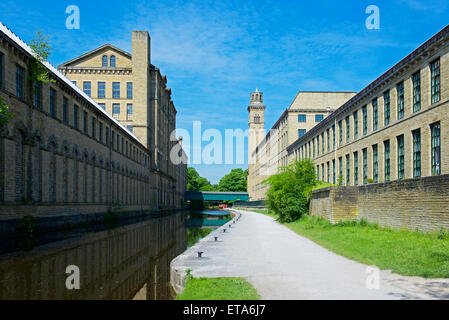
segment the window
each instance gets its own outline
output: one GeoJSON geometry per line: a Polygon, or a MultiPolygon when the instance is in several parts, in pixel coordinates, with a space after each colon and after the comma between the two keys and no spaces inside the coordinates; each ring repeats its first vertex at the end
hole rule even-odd
{"type": "Polygon", "coordinates": [[[421,176],[421,138],[420,129],[418,129],[412,132],[413,144],[413,175],[415,178],[421,176]]]}
{"type": "Polygon", "coordinates": [[[91,82],[89,81],[84,81],[83,84],[83,89],[84,93],[86,93],[90,98],[91,94],[91,82]]]}
{"type": "Polygon", "coordinates": [[[356,110],[353,114],[354,130],[354,139],[355,141],[358,137],[358,113],[356,110]]]}
{"type": "Polygon", "coordinates": [[[321,171],[322,177],[321,181],[325,181],[325,175],[324,168],[324,164],[325,163],[321,164],[321,171]]]}
{"type": "Polygon", "coordinates": [[[348,155],[350,154],[346,155],[346,185],[349,186],[350,184],[350,155],[348,155]]]}
{"type": "Polygon", "coordinates": [[[133,113],[133,104],[127,104],[127,113],[128,115],[132,115],[133,113]]]}
{"type": "Polygon", "coordinates": [[[107,126],[105,129],[105,142],[108,147],[109,145],[109,129],[107,126]]]}
{"type": "Polygon", "coordinates": [[[131,82],[127,82],[127,99],[133,99],[133,83],[131,82]]]}
{"type": "Polygon", "coordinates": [[[320,180],[320,167],[321,166],[317,165],[317,180],[320,180]]]}
{"type": "Polygon", "coordinates": [[[336,164],[335,159],[332,160],[333,172],[333,183],[335,186],[336,182],[336,164]]]}
{"type": "Polygon", "coordinates": [[[343,131],[342,126],[342,120],[340,120],[339,123],[339,144],[341,147],[342,143],[343,135],[342,129],[343,131]]]}
{"type": "Polygon", "coordinates": [[[330,164],[328,160],[327,165],[327,182],[330,183],[330,164]]]}
{"type": "Polygon", "coordinates": [[[41,107],[41,89],[42,91],[41,83],[38,81],[34,80],[34,106],[35,106],[40,109],[41,107]]]}
{"type": "Polygon", "coordinates": [[[373,179],[376,184],[378,181],[378,146],[377,144],[372,146],[373,154],[373,179]]]}
{"type": "Polygon", "coordinates": [[[348,115],[345,120],[346,122],[346,142],[347,144],[350,140],[350,120],[348,115]]]}
{"type": "Polygon", "coordinates": [[[107,55],[103,55],[102,58],[102,67],[107,67],[108,65],[108,59],[107,55]]]}
{"type": "Polygon", "coordinates": [[[49,96],[50,102],[49,100],[50,106],[50,111],[49,109],[50,114],[52,117],[56,117],[56,91],[54,89],[50,88],[50,98],[49,96]]]}
{"type": "Polygon", "coordinates": [[[112,103],[112,111],[113,115],[119,115],[120,113],[120,104],[118,104],[114,103],[113,105],[112,103]]]}
{"type": "Polygon", "coordinates": [[[307,122],[306,121],[306,114],[299,114],[298,117],[298,122],[303,123],[307,122]]]}
{"type": "Polygon", "coordinates": [[[99,103],[99,105],[104,111],[106,108],[106,107],[105,103],[99,103]]]}
{"type": "Polygon", "coordinates": [[[440,60],[438,59],[436,60],[430,64],[431,74],[431,102],[432,104],[440,101],[440,60]]]}
{"type": "Polygon", "coordinates": [[[372,101],[373,113],[373,131],[376,131],[378,128],[378,103],[377,98],[372,101]]]}
{"type": "Polygon", "coordinates": [[[318,114],[316,115],[315,116],[315,122],[317,122],[317,123],[322,121],[324,118],[324,116],[319,114],[318,114]]]}
{"type": "Polygon", "coordinates": [[[316,139],[317,139],[317,155],[321,154],[320,153],[320,138],[318,135],[316,139]]]}
{"type": "Polygon", "coordinates": [[[112,131],[111,140],[111,147],[114,151],[115,134],[115,133],[116,132],[112,131]]]}
{"type": "Polygon", "coordinates": [[[103,142],[103,125],[100,121],[99,123],[99,141],[102,142],[103,142]]]}
{"type": "Polygon", "coordinates": [[[315,156],[315,139],[313,139],[312,142],[313,146],[312,144],[313,158],[314,160],[315,156]]]}
{"type": "Polygon", "coordinates": [[[404,178],[405,169],[404,168],[404,136],[402,135],[397,137],[397,145],[398,159],[397,157],[398,163],[398,179],[400,179],[404,178]]]}
{"type": "Polygon", "coordinates": [[[72,81],[72,82],[76,87],[77,83],[76,81],[72,81]]]}
{"type": "Polygon", "coordinates": [[[83,112],[83,129],[85,134],[88,134],[88,114],[87,112],[83,112]]]}
{"type": "Polygon", "coordinates": [[[397,90],[397,118],[398,120],[403,118],[404,116],[404,83],[403,81],[399,83],[396,88],[397,90]]]}
{"type": "Polygon", "coordinates": [[[367,150],[366,148],[362,150],[363,156],[363,184],[367,184],[367,154],[367,150]]]}
{"type": "Polygon", "coordinates": [[[384,164],[385,168],[384,172],[385,176],[385,181],[390,181],[390,142],[391,141],[388,140],[384,141],[384,154],[385,162],[384,164]]]}
{"type": "Polygon", "coordinates": [[[330,149],[330,129],[328,129],[326,130],[327,138],[327,150],[329,153],[330,149]]]}
{"type": "Polygon", "coordinates": [[[4,66],[4,54],[0,52],[0,88],[3,88],[3,74],[4,70],[3,72],[4,66]]]}
{"type": "Polygon", "coordinates": [[[95,140],[96,136],[96,120],[93,116],[92,118],[92,136],[95,140]]]}
{"type": "Polygon", "coordinates": [[[68,123],[68,99],[64,97],[63,100],[63,119],[64,123],[68,123]]]}
{"type": "Polygon", "coordinates": [[[421,108],[421,86],[420,71],[419,71],[412,75],[413,89],[413,112],[418,112],[421,108]]]}
{"type": "Polygon", "coordinates": [[[305,129],[298,129],[298,138],[301,138],[304,134],[305,136],[306,130],[305,129]]]}
{"type": "Polygon", "coordinates": [[[339,182],[340,184],[340,178],[342,181],[343,177],[343,168],[342,157],[339,157],[339,182]]]}
{"type": "Polygon", "coordinates": [[[116,67],[116,57],[113,55],[111,55],[110,58],[110,66],[112,67],[116,67]]]}
{"type": "Polygon", "coordinates": [[[367,133],[368,128],[367,125],[368,121],[367,116],[367,106],[365,106],[362,108],[363,120],[363,135],[366,135],[367,133]]]}
{"type": "Polygon", "coordinates": [[[98,87],[97,89],[98,93],[97,91],[98,95],[98,98],[106,98],[105,93],[105,82],[98,82],[98,87]]]}
{"type": "Polygon", "coordinates": [[[354,185],[358,185],[358,152],[354,152],[354,185]]]}
{"type": "Polygon", "coordinates": [[[126,127],[128,131],[130,131],[132,134],[133,130],[133,126],[131,125],[127,125],[126,127]]]}
{"type": "Polygon", "coordinates": [[[325,150],[324,144],[325,146],[324,137],[324,132],[322,132],[321,135],[322,149],[322,154],[324,154],[325,150]]]}
{"type": "Polygon", "coordinates": [[[112,97],[116,99],[119,99],[120,97],[120,82],[113,82],[112,85],[112,97]]]}
{"type": "Polygon", "coordinates": [[[386,91],[383,96],[384,96],[384,124],[385,126],[389,125],[390,121],[390,92],[388,91],[386,91]]]}
{"type": "Polygon", "coordinates": [[[336,134],[335,125],[333,125],[332,128],[333,144],[333,150],[335,150],[336,146],[336,134]]]}
{"type": "Polygon", "coordinates": [[[18,66],[16,66],[16,96],[21,99],[23,99],[23,95],[24,77],[24,69],[18,66]]]}
{"type": "Polygon", "coordinates": [[[78,113],[79,107],[75,105],[74,106],[74,127],[75,129],[79,129],[79,122],[78,113]]]}
{"type": "Polygon", "coordinates": [[[257,123],[255,124],[260,123],[260,116],[259,115],[255,115],[254,118],[254,123],[257,123]]]}
{"type": "Polygon", "coordinates": [[[441,150],[440,145],[441,147],[440,128],[440,122],[431,125],[431,163],[432,175],[440,175],[441,173],[441,150]]]}

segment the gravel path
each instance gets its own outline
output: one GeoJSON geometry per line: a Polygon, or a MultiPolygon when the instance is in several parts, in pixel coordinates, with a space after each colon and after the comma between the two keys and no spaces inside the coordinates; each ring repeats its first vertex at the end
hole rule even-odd
{"type": "Polygon", "coordinates": [[[262,299],[285,299],[290,300],[307,299],[449,299],[449,279],[428,279],[400,276],[387,271],[380,271],[379,289],[368,289],[366,284],[368,275],[366,265],[345,258],[329,251],[283,226],[270,217],[253,212],[239,211],[242,215],[240,220],[230,227],[224,226],[212,233],[172,262],[172,269],[180,271],[190,269],[195,277],[245,277],[254,285],[262,299]],[[198,250],[204,252],[202,259],[197,256],[198,250]],[[219,236],[219,241],[214,241],[215,236],[219,236]]]}

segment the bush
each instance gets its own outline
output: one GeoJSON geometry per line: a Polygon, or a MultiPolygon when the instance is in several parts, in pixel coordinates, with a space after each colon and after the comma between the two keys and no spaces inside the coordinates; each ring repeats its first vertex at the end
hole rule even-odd
{"type": "Polygon", "coordinates": [[[308,194],[317,183],[313,161],[308,160],[299,161],[284,168],[284,170],[278,174],[272,176],[264,182],[270,186],[267,192],[267,207],[278,216],[281,222],[291,222],[296,220],[308,212],[308,194]]]}

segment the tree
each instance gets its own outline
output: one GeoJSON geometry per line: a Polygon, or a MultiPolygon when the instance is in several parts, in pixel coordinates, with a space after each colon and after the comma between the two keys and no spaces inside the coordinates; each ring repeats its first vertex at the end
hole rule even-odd
{"type": "Polygon", "coordinates": [[[44,61],[47,61],[51,53],[51,46],[49,45],[49,41],[47,37],[43,35],[42,31],[38,31],[35,38],[30,41],[29,45],[33,52],[35,56],[30,60],[29,67],[30,74],[29,81],[33,83],[37,82],[42,83],[56,82],[51,79],[47,69],[43,64],[44,61]]]}
{"type": "Polygon", "coordinates": [[[240,169],[234,169],[228,174],[222,177],[218,185],[218,190],[225,192],[247,192],[247,172],[240,169]]]}
{"type": "Polygon", "coordinates": [[[317,183],[313,161],[308,160],[298,161],[284,168],[283,171],[268,178],[263,182],[270,185],[267,194],[267,204],[268,208],[278,215],[281,222],[291,222],[297,220],[303,215],[308,213],[308,195],[312,189],[317,183]]]}
{"type": "Polygon", "coordinates": [[[199,174],[193,167],[189,167],[187,173],[187,191],[215,191],[215,190],[208,180],[205,178],[200,176],[199,174]]]}

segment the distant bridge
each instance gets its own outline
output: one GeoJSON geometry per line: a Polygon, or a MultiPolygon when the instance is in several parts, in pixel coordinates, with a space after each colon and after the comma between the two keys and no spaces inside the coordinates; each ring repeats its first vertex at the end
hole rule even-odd
{"type": "Polygon", "coordinates": [[[185,194],[185,200],[194,200],[213,201],[217,201],[232,200],[230,201],[242,200],[249,201],[249,194],[246,192],[208,192],[190,191],[186,191],[185,194]]]}

